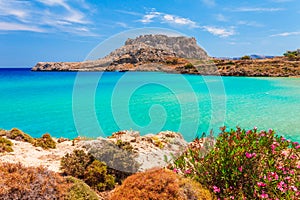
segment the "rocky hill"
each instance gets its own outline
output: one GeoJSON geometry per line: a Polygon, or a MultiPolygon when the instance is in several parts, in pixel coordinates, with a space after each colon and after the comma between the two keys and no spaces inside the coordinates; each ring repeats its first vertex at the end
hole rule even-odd
{"type": "Polygon", "coordinates": [[[113,51],[103,58],[94,61],[74,62],[41,62],[31,69],[34,71],[122,71],[158,71],[172,73],[210,75],[233,76],[270,76],[274,77],[285,76],[300,76],[300,60],[297,51],[289,52],[285,56],[273,57],[267,57],[259,59],[250,58],[246,59],[237,59],[237,60],[217,58],[210,58],[204,50],[198,46],[195,38],[179,37],[171,37],[164,35],[142,35],[134,39],[128,39],[123,46],[113,51]]]}
{"type": "Polygon", "coordinates": [[[163,49],[170,52],[174,53],[177,57],[186,58],[192,58],[201,60],[209,58],[206,52],[201,48],[197,45],[197,42],[195,38],[179,37],[169,37],[165,35],[143,35],[141,36],[140,36],[135,39],[129,39],[125,42],[125,46],[126,45],[145,44],[156,49],[163,49]]]}
{"type": "Polygon", "coordinates": [[[94,61],[74,62],[41,62],[31,69],[34,71],[153,71],[180,72],[178,70],[189,63],[188,59],[205,60],[209,58],[205,51],[197,45],[195,38],[179,37],[171,37],[164,35],[143,35],[133,39],[128,39],[125,43],[125,45],[112,52],[105,57],[94,61]]]}

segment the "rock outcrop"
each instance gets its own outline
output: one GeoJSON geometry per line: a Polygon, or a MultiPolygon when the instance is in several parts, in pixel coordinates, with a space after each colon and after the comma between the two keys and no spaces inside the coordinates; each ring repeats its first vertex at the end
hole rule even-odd
{"type": "MultiPolygon", "coordinates": [[[[54,139],[57,143],[55,149],[50,149],[46,150],[40,147],[34,147],[31,143],[23,141],[18,141],[14,139],[11,139],[13,152],[4,153],[0,153],[0,162],[16,163],[20,162],[26,167],[30,166],[37,167],[41,165],[52,171],[60,172],[60,160],[65,154],[73,152],[76,149],[81,149],[87,152],[94,148],[101,152],[106,150],[107,144],[113,145],[118,151],[115,152],[123,152],[128,150],[120,148],[120,144],[126,144],[130,149],[130,153],[121,155],[127,155],[131,156],[139,166],[137,171],[143,171],[155,167],[162,167],[168,164],[163,160],[166,155],[169,161],[172,157],[172,155],[179,155],[186,148],[188,144],[184,139],[181,134],[169,131],[164,131],[157,134],[149,134],[142,137],[138,131],[120,131],[115,133],[111,137],[105,138],[98,138],[94,140],[86,140],[83,138],[77,138],[72,141],[59,139],[54,139]]],[[[0,130],[0,137],[5,137],[9,131],[0,130]]],[[[107,161],[109,167],[111,161],[107,161]]],[[[119,155],[115,155],[116,159],[119,155]]]]}
{"type": "Polygon", "coordinates": [[[140,36],[135,39],[128,39],[125,43],[125,45],[145,44],[156,49],[161,49],[174,53],[177,57],[186,58],[190,58],[197,59],[201,60],[208,59],[208,55],[207,54],[203,49],[198,46],[195,38],[189,38],[181,36],[182,37],[169,37],[165,35],[144,35],[140,36]]]}
{"type": "Polygon", "coordinates": [[[179,69],[189,63],[188,59],[207,60],[209,57],[205,51],[197,45],[195,38],[179,37],[169,37],[165,35],[144,35],[138,37],[135,39],[128,39],[125,43],[125,45],[112,52],[103,58],[94,61],[72,62],[40,62],[31,69],[34,71],[160,71],[180,73],[179,69]]]}

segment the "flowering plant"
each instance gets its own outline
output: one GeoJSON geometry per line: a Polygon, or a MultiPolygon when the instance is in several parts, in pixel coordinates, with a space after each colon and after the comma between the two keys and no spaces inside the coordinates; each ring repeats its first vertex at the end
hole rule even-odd
{"type": "Polygon", "coordinates": [[[300,199],[300,147],[298,143],[287,140],[281,136],[277,136],[273,130],[259,132],[256,128],[246,131],[239,128],[235,130],[225,131],[225,127],[223,127],[220,134],[217,138],[214,148],[205,155],[202,154],[201,147],[197,149],[188,149],[183,155],[176,159],[170,167],[178,172],[184,172],[189,169],[189,173],[185,175],[198,181],[215,193],[218,198],[225,199],[300,199]]]}

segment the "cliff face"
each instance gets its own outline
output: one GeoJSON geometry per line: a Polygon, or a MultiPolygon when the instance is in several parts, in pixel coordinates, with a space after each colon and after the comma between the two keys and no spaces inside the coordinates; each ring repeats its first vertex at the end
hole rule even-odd
{"type": "Polygon", "coordinates": [[[177,57],[200,59],[198,60],[208,59],[208,55],[207,54],[203,49],[198,46],[195,38],[179,37],[169,37],[165,35],[144,35],[140,36],[135,39],[128,39],[125,43],[125,45],[144,44],[145,44],[156,49],[163,49],[170,52],[174,53],[177,57]]]}
{"type": "Polygon", "coordinates": [[[41,62],[31,69],[34,71],[156,71],[179,72],[176,70],[190,62],[187,59],[193,58],[199,60],[205,60],[209,58],[205,51],[197,45],[195,38],[179,37],[169,37],[165,35],[144,35],[133,39],[128,39],[125,43],[125,45],[112,52],[105,57],[95,61],[73,62],[72,63],[66,62],[61,62],[57,63],[53,62],[41,62]]]}

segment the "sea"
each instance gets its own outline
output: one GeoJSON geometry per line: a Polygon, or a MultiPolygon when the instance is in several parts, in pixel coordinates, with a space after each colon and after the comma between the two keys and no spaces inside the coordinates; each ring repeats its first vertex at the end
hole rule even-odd
{"type": "Polygon", "coordinates": [[[172,74],[157,72],[34,72],[26,68],[0,68],[0,128],[8,130],[15,127],[20,129],[34,137],[39,137],[45,133],[49,133],[54,137],[74,138],[78,136],[92,138],[109,136],[114,132],[125,130],[139,131],[141,135],[169,130],[181,133],[188,142],[196,137],[205,134],[219,135],[219,128],[225,126],[229,129],[233,129],[238,126],[244,129],[252,129],[256,127],[260,130],[274,129],[277,134],[289,139],[300,142],[300,78],[235,77],[209,76],[172,74]]]}

